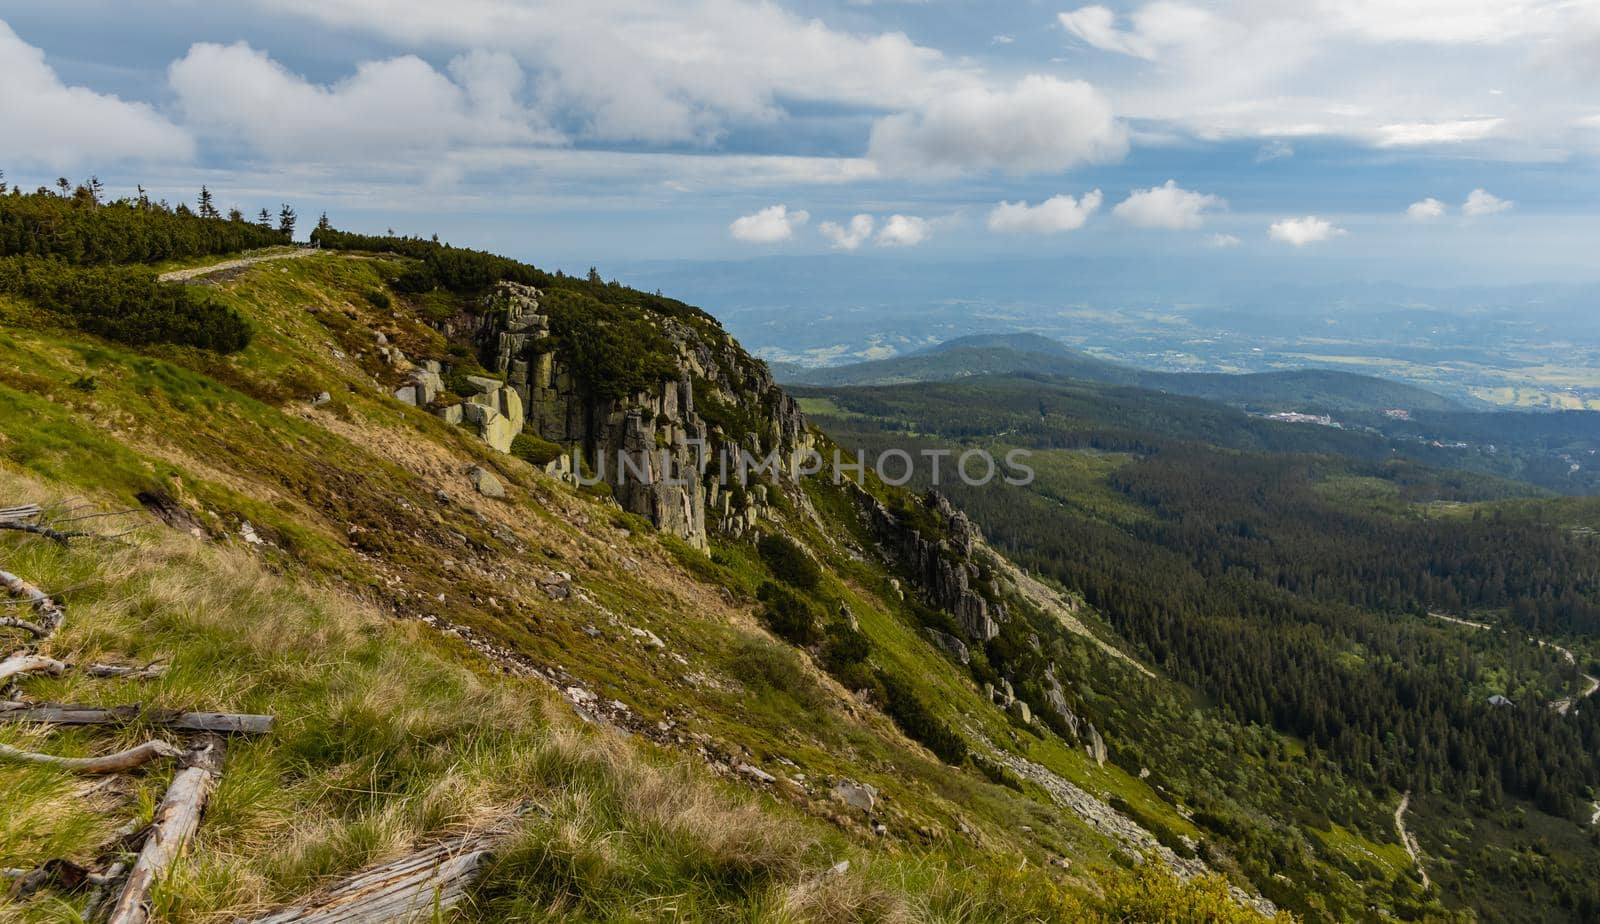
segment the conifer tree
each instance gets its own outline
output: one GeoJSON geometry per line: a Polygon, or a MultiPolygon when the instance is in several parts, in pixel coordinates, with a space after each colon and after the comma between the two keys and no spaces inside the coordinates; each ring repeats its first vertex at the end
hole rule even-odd
{"type": "Polygon", "coordinates": [[[267,208],[264,207],[260,209],[257,218],[257,225],[264,229],[271,229],[271,216],[267,208]]]}
{"type": "Polygon", "coordinates": [[[217,210],[214,204],[214,199],[207,186],[202,185],[198,202],[198,209],[200,217],[209,219],[219,217],[217,210]]]}
{"type": "Polygon", "coordinates": [[[296,211],[286,203],[280,208],[278,228],[288,239],[292,240],[297,217],[296,211]]]}

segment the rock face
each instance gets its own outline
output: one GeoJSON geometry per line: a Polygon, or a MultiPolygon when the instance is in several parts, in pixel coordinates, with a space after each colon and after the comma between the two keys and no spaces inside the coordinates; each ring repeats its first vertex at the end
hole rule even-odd
{"type": "Polygon", "coordinates": [[[933,642],[954,660],[964,666],[970,665],[970,653],[966,645],[958,638],[950,634],[934,628],[926,628],[924,631],[933,642]]]}
{"type": "Polygon", "coordinates": [[[987,600],[976,587],[981,570],[973,559],[979,532],[962,511],[954,509],[943,495],[930,491],[922,503],[944,525],[946,536],[932,541],[910,524],[904,522],[867,491],[850,482],[873,531],[889,556],[910,572],[932,604],[955,616],[969,640],[982,643],[998,635],[1000,622],[1007,618],[1004,604],[987,600]]]}
{"type": "Polygon", "coordinates": [[[407,383],[394,392],[394,397],[402,402],[420,407],[428,405],[440,395],[444,388],[440,364],[430,360],[411,370],[407,378],[407,383]]]}
{"type": "Polygon", "coordinates": [[[1108,757],[1107,747],[1102,737],[1093,724],[1089,723],[1086,728],[1085,741],[1086,753],[1100,766],[1104,766],[1108,757]]]}
{"type": "MultiPolygon", "coordinates": [[[[812,439],[797,404],[776,386],[765,366],[744,353],[728,335],[708,326],[702,329],[672,317],[651,318],[674,348],[677,377],[623,398],[608,397],[602,383],[584,381],[574,371],[540,307],[540,291],[524,284],[502,283],[484,301],[476,339],[493,370],[507,377],[498,402],[473,400],[544,439],[577,450],[592,475],[610,484],[619,505],[704,549],[710,528],[741,535],[763,519],[765,485],[732,486],[722,483],[720,459],[730,456],[729,479],[736,473],[740,449],[762,459],[777,453],[776,472],[757,475],[770,481],[789,475],[797,452],[812,448],[812,439]],[[735,407],[748,428],[736,433],[709,422],[697,407],[697,398],[735,407]]],[[[490,415],[467,407],[466,414],[490,418],[479,430],[510,445],[490,415]]]]}

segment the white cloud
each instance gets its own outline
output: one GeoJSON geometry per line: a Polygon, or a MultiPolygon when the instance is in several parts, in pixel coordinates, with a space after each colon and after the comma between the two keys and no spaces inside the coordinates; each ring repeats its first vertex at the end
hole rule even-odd
{"type": "Polygon", "coordinates": [[[738,218],[729,224],[729,232],[734,239],[749,243],[774,243],[790,240],[797,228],[803,226],[809,219],[809,214],[804,210],[789,211],[785,204],[778,204],[761,209],[755,213],[738,218]]]}
{"type": "Polygon", "coordinates": [[[925,241],[931,236],[932,228],[928,221],[920,217],[895,214],[885,220],[875,239],[876,245],[888,247],[912,247],[925,241]]]}
{"type": "Polygon", "coordinates": [[[169,82],[188,121],[204,134],[224,143],[240,138],[269,158],[315,163],[352,155],[390,158],[395,152],[515,144],[546,143],[559,140],[520,100],[525,74],[510,55],[476,51],[452,60],[447,76],[414,55],[361,63],[353,75],[328,87],[310,83],[243,42],[230,45],[198,43],[169,67],[169,82]]]}
{"type": "Polygon", "coordinates": [[[1120,219],[1139,227],[1179,230],[1196,228],[1203,224],[1207,212],[1227,208],[1226,201],[1215,195],[1199,193],[1177,187],[1175,181],[1170,179],[1162,186],[1137,190],[1113,209],[1113,214],[1120,219]]]}
{"type": "Polygon", "coordinates": [[[1556,158],[1573,143],[1574,121],[1591,105],[1600,37],[1600,12],[1592,3],[1550,0],[1313,0],[1302,3],[1264,4],[1254,0],[1152,0],[1119,14],[1109,4],[1081,7],[1057,16],[1064,32],[1084,57],[1100,53],[1134,58],[1150,64],[1107,70],[1104,87],[1123,117],[1186,132],[1203,139],[1339,137],[1378,147],[1471,146],[1504,158],[1556,158]]]}
{"type": "Polygon", "coordinates": [[[1380,147],[1394,147],[1448,144],[1482,140],[1489,137],[1506,120],[1495,117],[1436,122],[1418,122],[1393,124],[1382,126],[1376,131],[1375,143],[1380,147]]]}
{"type": "Polygon", "coordinates": [[[1058,13],[1058,21],[1064,29],[1095,48],[1148,59],[1155,57],[1155,48],[1148,39],[1135,33],[1118,30],[1116,23],[1116,12],[1102,5],[1092,5],[1074,11],[1058,13]]]}
{"type": "Polygon", "coordinates": [[[1129,148],[1126,128],[1115,116],[1109,100],[1087,83],[1036,75],[1025,77],[1009,90],[971,88],[939,96],[916,111],[882,117],[872,127],[868,157],[888,170],[944,172],[996,169],[1015,173],[1060,171],[1080,164],[1119,161],[1129,148]]]}
{"type": "Polygon", "coordinates": [[[193,140],[187,132],[144,104],[130,102],[83,87],[66,86],[46,61],[42,51],[24,42],[4,20],[0,20],[0,73],[4,82],[0,92],[0,156],[6,164],[64,170],[90,164],[105,165],[118,160],[189,160],[194,154],[193,140]]]}
{"type": "Polygon", "coordinates": [[[1428,221],[1440,218],[1446,214],[1447,206],[1438,199],[1430,197],[1410,204],[1406,211],[1407,218],[1417,221],[1428,221]]]}
{"type": "Polygon", "coordinates": [[[831,243],[834,248],[844,250],[855,250],[871,236],[875,225],[873,217],[869,214],[861,213],[852,217],[846,226],[833,222],[822,222],[818,229],[820,234],[831,243]]]}
{"type": "Polygon", "coordinates": [[[1227,233],[1214,233],[1207,239],[1210,246],[1220,249],[1225,249],[1239,246],[1242,242],[1237,236],[1227,233]]]}
{"type": "Polygon", "coordinates": [[[1316,216],[1305,216],[1283,219],[1272,224],[1269,229],[1269,236],[1273,239],[1298,247],[1345,235],[1346,231],[1327,220],[1316,216]]]}
{"type": "Polygon", "coordinates": [[[1022,201],[1014,202],[1002,201],[993,208],[988,217],[988,228],[995,232],[1048,234],[1080,229],[1102,204],[1102,192],[1096,189],[1075,200],[1071,195],[1057,195],[1033,207],[1022,201]]]}
{"type": "Polygon", "coordinates": [[[824,102],[897,111],[914,107],[944,93],[983,83],[974,66],[949,60],[936,49],[918,45],[901,32],[850,33],[776,5],[738,0],[540,0],[536,2],[484,0],[254,0],[275,15],[290,11],[335,29],[363,31],[406,46],[501,51],[513,55],[535,78],[541,110],[576,137],[605,141],[714,144],[733,124],[774,122],[783,115],[785,101],[824,102]]]}
{"type": "Polygon", "coordinates": [[[1493,215],[1507,211],[1514,207],[1514,202],[1494,195],[1479,187],[1470,192],[1462,207],[1462,214],[1468,217],[1477,217],[1493,215]]]}
{"type": "Polygon", "coordinates": [[[1132,29],[1123,30],[1116,27],[1116,14],[1106,6],[1096,5],[1058,14],[1058,22],[1065,30],[1098,49],[1151,60],[1161,57],[1166,51],[1193,41],[1198,36],[1210,33],[1218,28],[1219,22],[1214,14],[1209,11],[1187,3],[1157,0],[1134,11],[1130,17],[1132,29]]]}

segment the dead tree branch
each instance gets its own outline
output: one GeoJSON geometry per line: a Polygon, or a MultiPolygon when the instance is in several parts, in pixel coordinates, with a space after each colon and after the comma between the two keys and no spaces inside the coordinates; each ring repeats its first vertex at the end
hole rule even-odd
{"type": "Polygon", "coordinates": [[[80,773],[89,774],[119,773],[136,768],[155,759],[179,757],[183,752],[181,748],[159,739],[146,742],[133,748],[105,756],[89,758],[70,758],[25,751],[0,743],[0,759],[45,765],[80,773]]]}
{"type": "Polygon", "coordinates": [[[65,621],[65,611],[59,604],[37,587],[21,578],[7,571],[0,570],[0,586],[13,596],[26,600],[41,619],[38,626],[43,628],[44,632],[34,631],[33,624],[10,618],[0,621],[0,626],[4,626],[8,620],[14,628],[26,628],[37,636],[42,637],[53,633],[61,628],[65,621]]]}

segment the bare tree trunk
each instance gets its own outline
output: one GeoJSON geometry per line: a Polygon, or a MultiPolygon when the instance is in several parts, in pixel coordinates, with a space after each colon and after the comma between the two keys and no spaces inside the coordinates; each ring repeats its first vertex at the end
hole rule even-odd
{"type": "Polygon", "coordinates": [[[147,710],[138,705],[107,707],[54,703],[32,704],[0,701],[0,722],[26,722],[60,725],[125,725],[137,723],[177,730],[233,734],[268,734],[272,729],[274,716],[262,715],[194,712],[188,713],[172,710],[147,710]]]}
{"type": "Polygon", "coordinates": [[[249,924],[414,924],[436,920],[436,914],[457,905],[480,874],[500,834],[477,834],[451,839],[422,851],[360,873],[340,883],[321,896],[265,916],[247,920],[249,924]]]}
{"type": "Polygon", "coordinates": [[[99,678],[151,679],[163,676],[167,670],[167,666],[159,663],[154,663],[141,667],[129,665],[105,664],[96,663],[89,666],[85,671],[90,677],[99,678]]]}
{"type": "Polygon", "coordinates": [[[43,673],[58,677],[68,669],[65,663],[46,657],[29,654],[16,654],[0,662],[0,690],[13,677],[34,673],[43,673]]]}
{"type": "Polygon", "coordinates": [[[152,820],[152,828],[119,896],[107,917],[107,924],[146,924],[149,919],[148,897],[151,886],[165,876],[174,862],[181,856],[198,828],[203,813],[221,771],[225,748],[223,739],[212,736],[186,754],[152,820]]]}
{"type": "Polygon", "coordinates": [[[7,760],[46,765],[85,774],[101,774],[116,773],[130,770],[156,759],[178,757],[184,753],[181,748],[162,740],[153,740],[127,750],[104,756],[91,758],[69,758],[20,750],[0,743],[0,760],[7,760]]]}

